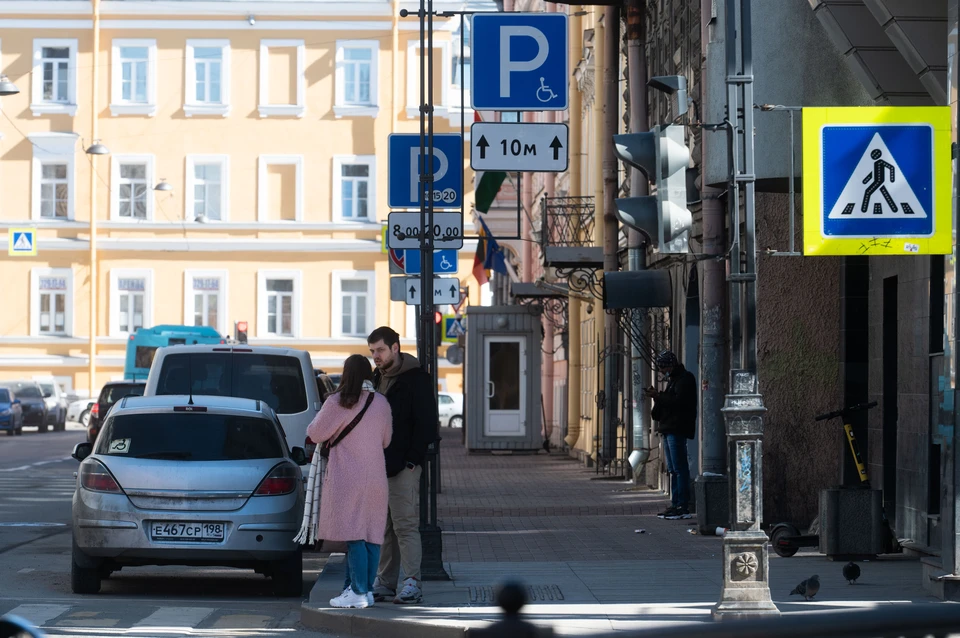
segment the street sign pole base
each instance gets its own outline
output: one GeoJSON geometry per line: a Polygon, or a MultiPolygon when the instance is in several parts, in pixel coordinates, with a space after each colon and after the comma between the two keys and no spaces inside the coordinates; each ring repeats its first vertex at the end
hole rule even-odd
{"type": "Polygon", "coordinates": [[[422,551],[421,572],[422,579],[426,581],[451,581],[449,574],[445,571],[442,560],[442,530],[438,527],[429,527],[420,529],[422,551]]]}
{"type": "Polygon", "coordinates": [[[769,586],[769,539],[761,529],[752,531],[728,531],[723,537],[723,586],[720,599],[711,612],[714,619],[724,620],[738,618],[768,616],[777,616],[781,613],[772,601],[769,586]]]}

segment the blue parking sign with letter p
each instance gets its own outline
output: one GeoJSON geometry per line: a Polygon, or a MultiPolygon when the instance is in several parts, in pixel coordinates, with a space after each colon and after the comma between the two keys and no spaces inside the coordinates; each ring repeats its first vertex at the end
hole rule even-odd
{"type": "Polygon", "coordinates": [[[485,13],[474,15],[472,39],[473,52],[471,97],[474,109],[505,110],[565,110],[568,105],[568,25],[566,13],[485,13]]]}
{"type": "MultiPolygon", "coordinates": [[[[388,139],[388,207],[393,208],[420,208],[420,171],[421,165],[420,156],[421,142],[419,134],[389,134],[388,139]]],[[[433,208],[438,209],[460,208],[463,189],[461,165],[463,154],[463,146],[462,137],[458,134],[433,134],[433,208]]]]}

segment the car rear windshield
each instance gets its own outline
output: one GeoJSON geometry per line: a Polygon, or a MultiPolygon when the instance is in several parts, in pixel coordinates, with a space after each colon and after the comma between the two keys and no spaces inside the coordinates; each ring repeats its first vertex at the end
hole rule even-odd
{"type": "Polygon", "coordinates": [[[52,384],[40,384],[43,396],[45,398],[51,397],[54,393],[54,388],[52,384]]]}
{"type": "Polygon", "coordinates": [[[275,458],[284,456],[276,425],[261,417],[194,412],[165,412],[141,414],[122,414],[109,418],[97,444],[97,454],[122,455],[128,457],[196,461],[220,461],[275,458]]]}
{"type": "Polygon", "coordinates": [[[189,394],[237,397],[264,401],[278,414],[295,414],[307,410],[306,390],[300,362],[296,357],[280,355],[240,354],[225,352],[171,354],[163,359],[156,391],[157,395],[184,395],[189,394]]]}
{"type": "Polygon", "coordinates": [[[37,386],[31,385],[25,385],[18,388],[17,392],[18,396],[28,398],[43,398],[40,390],[37,386]]]}
{"type": "Polygon", "coordinates": [[[117,384],[104,387],[101,393],[99,402],[110,405],[114,404],[124,397],[129,395],[138,396],[142,396],[145,389],[145,384],[117,384]]]}
{"type": "Polygon", "coordinates": [[[8,390],[0,388],[0,403],[10,403],[11,400],[10,395],[8,390]]]}

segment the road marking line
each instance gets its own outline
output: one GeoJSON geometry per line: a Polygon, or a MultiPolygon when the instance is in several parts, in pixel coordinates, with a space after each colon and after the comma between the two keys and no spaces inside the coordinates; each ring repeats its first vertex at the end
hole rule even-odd
{"type": "Polygon", "coordinates": [[[25,568],[18,570],[18,572],[16,573],[22,574],[26,574],[35,571],[35,569],[33,568],[25,568]]]}
{"type": "Polygon", "coordinates": [[[133,626],[138,627],[194,627],[216,610],[215,608],[195,607],[161,607],[156,611],[138,622],[133,626]]]}
{"type": "Polygon", "coordinates": [[[247,614],[241,614],[222,615],[212,626],[212,628],[232,629],[253,628],[268,628],[272,620],[270,616],[247,614]]]}
{"type": "Polygon", "coordinates": [[[63,458],[41,461],[13,468],[0,468],[0,472],[10,472],[26,470],[27,469],[48,464],[62,462],[67,460],[71,460],[71,457],[65,457],[63,458]]]}
{"type": "Polygon", "coordinates": [[[71,609],[73,605],[33,604],[22,604],[6,613],[19,616],[27,620],[35,626],[41,626],[63,614],[71,609]]]}

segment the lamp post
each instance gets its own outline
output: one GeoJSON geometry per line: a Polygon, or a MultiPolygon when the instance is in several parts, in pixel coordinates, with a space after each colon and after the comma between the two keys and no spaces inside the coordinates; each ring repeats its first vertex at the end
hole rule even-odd
{"type": "Polygon", "coordinates": [[[10,81],[6,75],[0,73],[0,97],[15,95],[20,92],[14,83],[10,81]]]}

